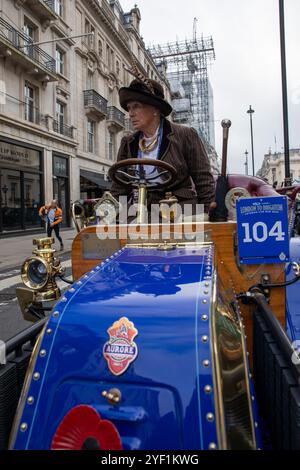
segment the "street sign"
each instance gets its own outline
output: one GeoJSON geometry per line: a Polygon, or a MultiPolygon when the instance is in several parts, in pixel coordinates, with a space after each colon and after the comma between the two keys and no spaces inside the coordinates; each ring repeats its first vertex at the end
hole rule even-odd
{"type": "Polygon", "coordinates": [[[238,199],[236,206],[237,210],[238,246],[239,257],[241,264],[261,264],[281,263],[289,261],[289,239],[288,216],[288,204],[286,196],[277,196],[279,197],[245,198],[238,199]]]}

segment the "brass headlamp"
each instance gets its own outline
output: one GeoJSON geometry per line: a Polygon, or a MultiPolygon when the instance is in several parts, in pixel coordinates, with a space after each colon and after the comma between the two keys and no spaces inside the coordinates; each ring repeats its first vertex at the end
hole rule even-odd
{"type": "Polygon", "coordinates": [[[88,201],[81,201],[79,200],[72,203],[71,210],[71,215],[76,229],[78,233],[84,228],[91,224],[95,222],[96,218],[95,206],[95,202],[88,203],[88,201]]]}
{"type": "Polygon", "coordinates": [[[21,277],[24,285],[35,292],[35,301],[50,301],[57,300],[60,296],[60,290],[57,285],[55,279],[57,275],[63,275],[64,271],[59,260],[54,257],[55,249],[51,248],[54,242],[54,238],[41,238],[33,239],[33,245],[37,245],[37,248],[33,250],[33,256],[26,259],[21,268],[21,277]]]}

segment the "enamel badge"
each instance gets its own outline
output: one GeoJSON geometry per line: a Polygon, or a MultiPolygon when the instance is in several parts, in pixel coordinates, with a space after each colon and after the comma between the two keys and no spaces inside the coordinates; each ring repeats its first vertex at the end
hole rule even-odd
{"type": "Polygon", "coordinates": [[[123,317],[114,323],[107,331],[109,335],[109,340],[104,345],[103,350],[103,354],[108,364],[110,371],[115,375],[121,375],[127,370],[129,366],[136,358],[138,354],[138,348],[136,344],[133,340],[138,334],[138,330],[135,328],[133,323],[129,321],[126,317],[123,317]]]}

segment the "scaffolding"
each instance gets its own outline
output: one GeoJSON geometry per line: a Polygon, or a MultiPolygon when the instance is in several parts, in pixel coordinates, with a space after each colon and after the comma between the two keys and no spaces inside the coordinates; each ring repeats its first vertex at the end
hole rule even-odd
{"type": "Polygon", "coordinates": [[[177,41],[163,45],[153,45],[148,48],[158,68],[167,69],[167,76],[171,85],[172,97],[172,101],[174,112],[174,121],[192,126],[196,129],[200,136],[210,145],[214,145],[212,137],[214,133],[212,94],[208,76],[208,67],[215,59],[215,51],[212,37],[206,38],[197,38],[195,33],[192,40],[177,41]]]}

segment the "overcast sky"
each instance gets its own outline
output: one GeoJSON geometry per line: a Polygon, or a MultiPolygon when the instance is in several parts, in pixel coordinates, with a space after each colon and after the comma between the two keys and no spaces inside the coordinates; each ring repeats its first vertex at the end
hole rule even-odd
{"type": "MultiPolygon", "coordinates": [[[[255,111],[253,116],[256,171],[260,168],[264,154],[270,149],[275,150],[275,134],[277,139],[277,150],[281,152],[283,145],[281,82],[278,0],[136,0],[142,16],[141,33],[146,44],[171,42],[179,39],[192,38],[194,17],[198,17],[197,30],[198,36],[213,36],[216,55],[216,60],[210,68],[209,73],[214,93],[216,144],[217,153],[221,155],[222,138],[220,122],[224,118],[230,118],[232,122],[229,147],[229,172],[244,172],[245,150],[249,150],[249,160],[251,160],[251,149],[249,116],[246,112],[250,104],[255,111]]],[[[299,46],[300,0],[285,0],[286,35],[290,130],[290,148],[300,148],[300,81],[299,46]]],[[[125,12],[133,7],[135,2],[130,0],[119,0],[125,12]]]]}

